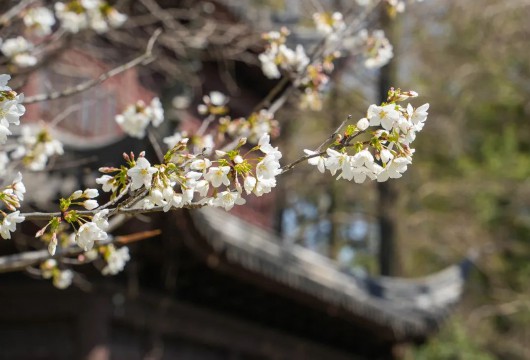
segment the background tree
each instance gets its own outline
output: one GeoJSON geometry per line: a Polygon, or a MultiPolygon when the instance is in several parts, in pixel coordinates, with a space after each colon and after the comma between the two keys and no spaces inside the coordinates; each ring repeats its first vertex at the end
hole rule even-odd
{"type": "Polygon", "coordinates": [[[400,224],[400,229],[404,269],[408,275],[419,274],[446,262],[454,261],[471,249],[482,254],[477,263],[478,270],[470,286],[467,298],[460,310],[455,324],[447,328],[438,340],[417,356],[424,359],[479,358],[480,353],[489,353],[482,358],[524,359],[529,357],[530,291],[529,283],[530,227],[528,212],[530,202],[528,180],[530,174],[528,85],[530,70],[529,52],[522,51],[529,31],[526,19],[530,14],[530,3],[526,1],[503,2],[483,0],[471,2],[431,2],[408,18],[402,31],[402,45],[398,53],[404,57],[400,74],[410,73],[414,79],[430,89],[428,98],[436,115],[420,142],[425,151],[417,157],[417,167],[408,175],[406,183],[398,184],[406,195],[399,204],[408,215],[400,224]],[[460,351],[465,342],[470,350],[460,351]]]}

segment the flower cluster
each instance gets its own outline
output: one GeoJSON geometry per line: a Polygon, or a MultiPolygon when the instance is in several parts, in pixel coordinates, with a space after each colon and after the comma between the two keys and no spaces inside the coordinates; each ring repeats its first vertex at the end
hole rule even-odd
{"type": "Polygon", "coordinates": [[[145,132],[148,125],[151,124],[157,128],[164,120],[164,112],[159,98],[155,97],[148,106],[143,101],[139,100],[136,104],[128,106],[122,114],[116,115],[115,120],[120,126],[130,137],[141,138],[145,137],[145,132]]]}
{"type": "Polygon", "coordinates": [[[379,68],[387,64],[393,58],[393,48],[392,46],[386,37],[383,30],[374,30],[371,34],[365,29],[359,33],[355,42],[357,44],[363,49],[364,65],[368,68],[379,68]]]}
{"type": "Polygon", "coordinates": [[[10,124],[16,125],[20,125],[20,118],[25,112],[25,108],[21,103],[23,100],[23,94],[18,94],[6,85],[11,76],[4,74],[0,75],[0,144],[5,143],[8,135],[12,135],[9,129],[10,124]]]}
{"type": "Polygon", "coordinates": [[[324,12],[322,13],[316,13],[313,15],[313,19],[316,26],[317,31],[324,35],[330,35],[340,31],[344,30],[346,26],[344,22],[343,16],[340,12],[328,13],[324,12]]]}
{"type": "Polygon", "coordinates": [[[18,36],[18,37],[5,40],[1,46],[0,49],[4,56],[5,56],[15,65],[21,67],[29,67],[34,66],[37,62],[37,58],[30,53],[34,48],[32,43],[28,41],[22,36],[18,36]]]}
{"type": "Polygon", "coordinates": [[[177,131],[173,135],[164,138],[163,141],[169,149],[171,149],[184,139],[188,139],[188,145],[190,150],[193,154],[197,154],[201,153],[207,155],[211,155],[214,149],[215,145],[214,138],[212,134],[202,134],[204,135],[196,134],[192,135],[185,131],[177,131]]]}
{"type": "Polygon", "coordinates": [[[71,284],[73,280],[74,276],[74,272],[69,269],[60,269],[58,264],[55,259],[48,259],[40,265],[40,268],[43,278],[47,279],[51,278],[55,287],[59,289],[64,289],[68,288],[71,284]]]}
{"type": "Polygon", "coordinates": [[[76,233],[75,238],[77,245],[86,251],[91,250],[94,244],[94,241],[102,241],[107,239],[109,235],[105,232],[108,228],[108,223],[105,218],[108,214],[108,210],[103,210],[96,213],[92,218],[90,222],[86,222],[81,225],[76,233]]]}
{"type": "Polygon", "coordinates": [[[105,168],[99,169],[106,174],[97,180],[103,187],[103,191],[112,191],[115,197],[118,188],[123,188],[128,182],[131,190],[145,189],[148,193],[133,206],[149,210],[155,206],[162,207],[165,212],[174,208],[181,208],[193,204],[222,207],[229,211],[234,205],[244,204],[243,191],[260,196],[271,191],[276,185],[276,176],[282,172],[279,162],[282,155],[278,149],[271,147],[269,134],[263,134],[257,145],[242,156],[241,149],[246,143],[246,139],[241,139],[235,149],[226,152],[217,150],[215,159],[209,159],[202,153],[196,154],[188,151],[188,145],[189,139],[185,138],[181,140],[166,153],[164,163],[151,165],[142,152],[136,160],[134,154],[124,155],[129,167],[113,168],[105,168]],[[259,150],[265,156],[259,157],[249,156],[259,150]]]}
{"type": "Polygon", "coordinates": [[[56,21],[52,11],[45,7],[33,7],[28,9],[24,15],[23,20],[24,24],[29,31],[33,34],[37,36],[44,36],[48,35],[52,33],[52,27],[55,25],[56,21]]]}
{"type": "Polygon", "coordinates": [[[102,275],[115,275],[122,271],[127,263],[130,259],[129,249],[125,246],[118,249],[116,249],[114,245],[110,244],[101,249],[103,253],[103,257],[107,264],[102,270],[102,275]]]}
{"type": "Polygon", "coordinates": [[[227,113],[228,109],[226,106],[229,100],[227,96],[222,93],[218,91],[213,91],[208,95],[203,96],[203,104],[199,104],[197,109],[200,115],[223,115],[227,113]]]}
{"type": "Polygon", "coordinates": [[[329,80],[329,74],[334,68],[333,62],[342,55],[340,50],[342,46],[337,40],[346,27],[341,13],[315,13],[313,17],[317,31],[324,35],[326,44],[320,57],[311,62],[302,46],[298,45],[295,52],[285,45],[289,31],[283,29],[279,32],[269,32],[263,36],[269,43],[266,51],[259,56],[264,74],[270,78],[279,78],[281,75],[280,68],[289,74],[293,79],[296,86],[300,89],[302,94],[300,104],[301,109],[321,110],[322,106],[321,94],[329,80]]]}
{"type": "Polygon", "coordinates": [[[42,237],[48,231],[51,236],[48,248],[51,255],[55,253],[58,242],[57,240],[58,234],[62,232],[64,223],[68,224],[73,227],[76,231],[73,239],[77,245],[86,251],[90,250],[93,246],[95,241],[107,240],[108,236],[106,232],[108,225],[107,219],[109,213],[108,209],[101,210],[92,215],[81,215],[78,211],[69,209],[72,206],[81,206],[88,210],[93,210],[99,207],[98,201],[94,199],[100,195],[97,189],[85,189],[84,191],[78,190],[71,194],[69,197],[60,199],[60,204],[61,216],[52,218],[47,224],[36,233],[36,237],[42,237]]]}
{"type": "Polygon", "coordinates": [[[274,119],[274,114],[265,109],[263,109],[258,112],[253,113],[247,118],[240,118],[232,120],[230,117],[226,116],[219,119],[219,125],[218,132],[222,134],[226,133],[233,138],[247,138],[249,143],[253,144],[257,144],[259,140],[263,135],[268,134],[275,136],[277,136],[279,132],[279,126],[278,121],[274,119]]]}
{"type": "Polygon", "coordinates": [[[98,33],[105,33],[111,28],[118,28],[127,20],[127,16],[119,12],[105,0],[72,0],[66,3],[60,2],[55,3],[55,13],[61,24],[62,28],[71,33],[76,33],[82,30],[90,28],[98,33]]]}
{"type": "Polygon", "coordinates": [[[21,207],[21,201],[23,201],[26,190],[25,186],[22,181],[22,175],[18,173],[12,183],[0,189],[0,202],[9,210],[13,212],[9,213],[0,210],[0,213],[3,217],[0,223],[0,236],[5,239],[11,239],[11,234],[9,233],[16,231],[16,224],[24,221],[25,220],[24,216],[20,216],[20,210],[16,210],[21,207]]]}
{"type": "Polygon", "coordinates": [[[64,154],[62,143],[55,139],[53,139],[47,128],[42,128],[35,131],[35,129],[28,126],[22,126],[21,131],[21,135],[18,140],[19,145],[11,154],[12,159],[22,159],[22,164],[29,170],[36,171],[40,171],[44,170],[49,159],[51,157],[64,154]]]}
{"type": "Polygon", "coordinates": [[[410,146],[416,137],[416,133],[422,130],[427,117],[428,103],[416,108],[409,104],[405,108],[396,103],[412,97],[417,97],[417,93],[391,89],[387,102],[380,106],[373,104],[368,109],[366,118],[360,119],[356,125],[350,125],[340,139],[334,143],[322,153],[309,150],[305,150],[309,164],[316,166],[320,172],[324,173],[327,168],[333,176],[339,171],[338,179],[342,178],[362,184],[367,178],[383,182],[391,178],[399,178],[407,170],[407,166],[411,164],[414,151],[410,146]],[[370,138],[365,141],[352,142],[362,134],[369,134],[370,138]],[[375,129],[371,132],[367,131],[371,127],[375,129]],[[348,153],[352,148],[353,154],[348,153]]]}
{"type": "Polygon", "coordinates": [[[264,34],[263,37],[268,43],[266,51],[259,55],[259,60],[260,60],[263,73],[269,78],[274,79],[281,77],[280,69],[284,70],[290,74],[293,73],[299,73],[303,71],[310,61],[302,45],[297,45],[295,50],[292,49],[286,46],[286,39],[290,32],[286,28],[282,28],[280,32],[274,31],[264,34]]]}

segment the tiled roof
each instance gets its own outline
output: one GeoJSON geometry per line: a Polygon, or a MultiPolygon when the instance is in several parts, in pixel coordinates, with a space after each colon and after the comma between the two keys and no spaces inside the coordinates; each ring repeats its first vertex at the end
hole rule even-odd
{"type": "Polygon", "coordinates": [[[312,251],[297,245],[284,245],[278,237],[221,210],[214,208],[205,208],[192,213],[192,218],[198,231],[216,252],[225,254],[227,261],[240,265],[250,272],[257,273],[283,285],[289,286],[306,295],[316,298],[325,303],[343,309],[358,318],[364,319],[391,331],[397,340],[420,339],[435,331],[461,297],[466,277],[472,262],[467,259],[442,271],[424,278],[413,280],[389,277],[362,277],[342,272],[333,261],[312,251]]]}

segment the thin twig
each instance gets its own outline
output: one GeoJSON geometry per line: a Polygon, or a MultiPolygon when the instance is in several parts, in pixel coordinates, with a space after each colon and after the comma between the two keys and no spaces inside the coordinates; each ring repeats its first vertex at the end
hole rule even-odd
{"type": "Polygon", "coordinates": [[[339,126],[315,151],[317,152],[321,151],[322,147],[326,145],[326,143],[327,143],[332,140],[338,135],[342,128],[346,123],[347,121],[351,120],[352,116],[350,115],[348,115],[348,116],[339,126]]]}
{"type": "Polygon", "coordinates": [[[327,151],[324,151],[313,154],[310,154],[303,156],[295,161],[289,164],[282,167],[280,175],[285,173],[291,170],[297,165],[305,161],[315,157],[321,156],[327,153],[325,152],[327,151]]]}
{"type": "Polygon", "coordinates": [[[28,6],[32,3],[36,1],[37,0],[23,0],[18,3],[18,4],[14,6],[6,12],[0,17],[0,26],[5,26],[11,19],[19,14],[24,8],[28,6]]]}
{"type": "Polygon", "coordinates": [[[57,92],[39,94],[25,98],[23,102],[24,104],[28,104],[56,99],[71,96],[89,89],[119,74],[140,64],[146,64],[154,58],[152,52],[155,43],[162,31],[161,29],[157,29],[149,40],[145,52],[141,55],[128,62],[121,65],[107,72],[102,74],[96,79],[92,79],[72,87],[70,87],[62,91],[55,91],[57,92]]]}
{"type": "MultiPolygon", "coordinates": [[[[78,255],[85,251],[77,245],[74,245],[64,249],[57,249],[56,253],[52,256],[47,250],[39,250],[4,256],[0,257],[0,273],[3,273],[17,271],[25,269],[33,265],[38,264],[49,259],[58,259],[78,255]]],[[[140,240],[159,235],[161,230],[152,230],[135,234],[114,237],[109,239],[96,242],[96,247],[114,244],[127,244],[131,242],[140,240]]]]}
{"type": "Polygon", "coordinates": [[[156,137],[153,130],[149,128],[147,131],[148,140],[149,140],[154,150],[158,160],[160,163],[164,162],[164,152],[163,152],[159,142],[156,137]]]}
{"type": "Polygon", "coordinates": [[[131,185],[128,183],[122,190],[119,194],[118,196],[117,196],[113,199],[109,201],[105,204],[99,207],[98,210],[102,210],[114,205],[118,203],[128,192],[131,185]]]}
{"type": "MultiPolygon", "coordinates": [[[[328,152],[324,151],[317,150],[314,154],[310,154],[303,156],[291,163],[282,167],[281,170],[280,175],[285,173],[289,171],[299,164],[303,162],[312,158],[324,155],[328,152]]],[[[341,143],[337,145],[331,146],[332,149],[338,150],[355,146],[349,143],[341,143]]],[[[364,133],[364,131],[356,134],[350,137],[349,140],[350,140],[364,133]]],[[[367,145],[369,142],[363,142],[362,145],[367,145]]]]}
{"type": "MultiPolygon", "coordinates": [[[[113,214],[123,214],[132,215],[146,213],[151,213],[164,211],[164,206],[156,206],[152,208],[148,209],[138,208],[125,208],[118,206],[113,208],[109,208],[109,212],[113,214]]],[[[26,220],[49,220],[55,217],[61,217],[61,212],[33,212],[31,213],[21,213],[20,215],[25,217],[26,220]]],[[[101,210],[100,208],[92,210],[83,210],[75,211],[80,215],[87,215],[91,216],[101,210]]],[[[190,209],[196,209],[201,208],[206,205],[202,203],[191,203],[186,205],[181,208],[190,209]]],[[[168,210],[176,210],[181,209],[174,207],[168,210]]]]}

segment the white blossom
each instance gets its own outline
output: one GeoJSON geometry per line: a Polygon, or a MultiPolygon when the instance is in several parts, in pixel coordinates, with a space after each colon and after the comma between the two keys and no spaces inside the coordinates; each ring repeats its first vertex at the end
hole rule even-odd
{"type": "Polygon", "coordinates": [[[429,104],[427,103],[415,109],[409,104],[408,103],[407,109],[407,113],[409,116],[410,120],[414,125],[418,125],[425,122],[427,118],[428,114],[429,104]]]}
{"type": "Polygon", "coordinates": [[[82,205],[84,207],[88,210],[92,210],[98,207],[99,205],[97,201],[95,200],[87,200],[83,202],[82,205]]]}
{"type": "Polygon", "coordinates": [[[253,191],[254,194],[259,197],[266,193],[270,193],[272,189],[272,188],[276,187],[276,179],[274,178],[258,178],[258,180],[255,187],[253,191]]]}
{"type": "MultiPolygon", "coordinates": [[[[308,159],[308,163],[311,165],[317,166],[318,171],[324,174],[325,170],[325,161],[324,157],[320,156],[315,156],[308,159]]],[[[305,149],[303,150],[306,155],[310,156],[318,154],[319,153],[311,150],[305,149]]]]}
{"type": "Polygon", "coordinates": [[[213,206],[223,207],[227,211],[233,208],[234,205],[241,205],[246,203],[246,199],[242,198],[240,193],[236,191],[230,191],[229,190],[218,193],[213,202],[213,206]]]}
{"type": "Polygon", "coordinates": [[[137,138],[144,138],[146,129],[150,122],[148,114],[141,112],[137,112],[135,106],[128,106],[124,112],[115,116],[115,120],[118,124],[129,136],[137,138]]]}
{"type": "Polygon", "coordinates": [[[205,171],[210,167],[212,163],[211,162],[209,159],[205,158],[206,159],[199,159],[195,160],[191,163],[190,168],[194,170],[205,171]]]}
{"type": "Polygon", "coordinates": [[[277,147],[272,147],[270,143],[270,138],[269,134],[263,134],[259,140],[258,145],[260,149],[260,151],[267,155],[267,156],[271,157],[275,160],[278,160],[282,158],[282,154],[278,149],[277,147]]]}
{"type": "Polygon", "coordinates": [[[382,149],[380,153],[380,157],[383,164],[385,164],[394,158],[393,154],[387,149],[382,149]]]}
{"type": "Polygon", "coordinates": [[[80,0],[78,4],[79,8],[73,10],[67,5],[61,2],[55,3],[55,12],[58,19],[60,20],[62,28],[69,32],[76,33],[85,29],[90,28],[98,33],[103,33],[108,31],[110,27],[115,28],[120,27],[127,19],[126,15],[121,13],[101,0],[80,0]]]}
{"type": "Polygon", "coordinates": [[[356,125],[359,130],[362,131],[366,130],[370,125],[370,123],[367,118],[363,118],[359,120],[356,125]]]}
{"type": "Polygon", "coordinates": [[[247,194],[250,194],[254,189],[257,183],[257,179],[255,177],[251,176],[246,176],[244,180],[244,184],[243,185],[245,190],[247,194]]]}
{"type": "Polygon", "coordinates": [[[16,224],[24,221],[25,217],[20,215],[20,211],[15,211],[11,213],[10,213],[5,216],[0,224],[0,236],[4,239],[11,239],[11,235],[10,232],[15,232],[16,228],[16,224]]]}
{"type": "Polygon", "coordinates": [[[146,111],[150,118],[150,120],[154,127],[158,127],[164,120],[164,111],[161,103],[158,97],[156,97],[152,99],[152,100],[149,107],[146,110],[146,111]]]}
{"type": "Polygon", "coordinates": [[[69,287],[72,283],[74,275],[73,271],[68,269],[64,270],[60,270],[56,269],[58,270],[54,273],[53,280],[53,284],[56,288],[60,289],[64,289],[69,287]]]}
{"type": "Polygon", "coordinates": [[[97,189],[92,188],[88,188],[83,191],[83,195],[88,198],[94,198],[100,195],[97,189]]]}
{"type": "Polygon", "coordinates": [[[48,247],[48,251],[51,256],[55,255],[56,250],[58,243],[56,233],[54,233],[52,238],[49,243],[48,247]]]}
{"type": "Polygon", "coordinates": [[[370,126],[377,126],[381,125],[385,130],[391,130],[395,123],[397,123],[400,117],[400,113],[396,109],[396,105],[392,104],[383,106],[371,105],[368,109],[367,117],[370,122],[370,126]]]}
{"type": "Polygon", "coordinates": [[[114,28],[118,28],[121,27],[128,17],[124,14],[119,12],[113,8],[107,12],[107,19],[110,26],[114,28]]]}
{"type": "Polygon", "coordinates": [[[102,270],[102,275],[115,275],[123,270],[126,264],[130,259],[129,251],[128,247],[122,247],[116,250],[114,246],[110,245],[108,247],[108,253],[105,257],[107,264],[102,270]]]}
{"type": "Polygon", "coordinates": [[[11,155],[13,159],[23,158],[23,163],[26,168],[33,171],[40,171],[44,170],[50,157],[64,154],[63,146],[61,142],[52,138],[50,134],[46,128],[38,129],[36,132],[36,129],[29,126],[22,126],[21,131],[21,135],[18,139],[19,145],[11,155]]]}
{"type": "Polygon", "coordinates": [[[204,197],[207,195],[209,188],[209,182],[206,180],[198,180],[196,184],[194,189],[200,196],[204,197]]]}
{"type": "Polygon", "coordinates": [[[68,8],[65,4],[61,2],[57,2],[54,6],[55,6],[55,13],[61,24],[61,27],[65,30],[72,33],[77,33],[81,30],[88,28],[88,16],[84,13],[78,13],[68,10],[68,8]]]}
{"type": "Polygon", "coordinates": [[[26,27],[31,29],[35,35],[40,36],[45,36],[51,34],[53,25],[55,25],[55,18],[52,11],[47,8],[43,7],[33,7],[28,10],[24,16],[23,20],[26,27]]]}
{"type": "Polygon", "coordinates": [[[218,91],[212,91],[211,93],[210,91],[209,97],[211,104],[215,106],[225,106],[228,101],[228,100],[227,96],[222,93],[218,91]]]}
{"type": "Polygon", "coordinates": [[[14,98],[16,99],[10,100],[6,99],[0,102],[0,123],[6,127],[10,124],[19,125],[20,123],[20,117],[25,113],[26,109],[21,103],[24,97],[21,93],[14,98]]]}
{"type": "Polygon", "coordinates": [[[145,135],[146,129],[149,124],[157,127],[164,121],[164,112],[160,100],[155,97],[152,100],[149,106],[145,105],[143,101],[138,101],[136,104],[127,106],[123,113],[115,116],[115,120],[118,124],[129,136],[137,138],[143,138],[145,135]]]}
{"type": "Polygon", "coordinates": [[[24,199],[24,195],[26,191],[26,188],[22,181],[22,175],[19,171],[13,181],[12,186],[14,194],[21,201],[25,200],[24,199]]]}
{"type": "Polygon", "coordinates": [[[368,38],[366,45],[365,54],[365,66],[368,68],[378,68],[383,66],[387,64],[393,57],[393,47],[385,36],[384,32],[381,30],[376,30],[372,32],[372,36],[368,38]]]}
{"type": "Polygon", "coordinates": [[[15,65],[22,67],[27,67],[35,65],[37,62],[37,58],[30,54],[29,52],[33,50],[33,45],[21,36],[10,39],[5,40],[0,49],[4,55],[10,59],[15,65]]]}
{"type": "Polygon", "coordinates": [[[330,171],[332,175],[335,175],[338,170],[344,167],[348,168],[349,156],[345,153],[341,153],[335,150],[328,148],[326,151],[328,158],[325,159],[325,164],[326,168],[330,171]]]}
{"type": "Polygon", "coordinates": [[[281,173],[281,167],[278,161],[273,157],[267,155],[264,159],[257,164],[256,169],[256,174],[259,179],[269,179],[273,178],[281,173]]]}
{"type": "Polygon", "coordinates": [[[107,220],[107,217],[109,212],[108,208],[100,211],[96,212],[92,218],[92,222],[102,230],[107,231],[109,224],[107,220]]]}
{"type": "Polygon", "coordinates": [[[327,13],[316,13],[312,16],[316,26],[317,31],[325,35],[329,35],[335,32],[343,30],[346,26],[343,19],[343,15],[339,12],[335,12],[331,14],[327,13]]]}
{"type": "Polygon", "coordinates": [[[11,135],[12,134],[8,127],[0,119],[0,144],[5,143],[7,140],[7,136],[11,135]]]}
{"type": "MultiPolygon", "coordinates": [[[[12,89],[7,85],[8,82],[11,78],[11,76],[7,74],[0,74],[0,91],[8,91],[12,89]]],[[[0,42],[1,44],[1,40],[0,42]]]]}
{"type": "Polygon", "coordinates": [[[267,78],[272,79],[277,79],[281,77],[281,74],[275,60],[276,54],[271,51],[267,51],[267,52],[260,54],[258,57],[261,63],[261,67],[264,74],[267,78]]]}
{"type": "Polygon", "coordinates": [[[221,166],[219,167],[210,167],[208,173],[205,174],[204,178],[212,184],[212,186],[217,188],[223,184],[226,186],[230,185],[230,181],[228,177],[231,168],[228,166],[221,166]]]}
{"type": "Polygon", "coordinates": [[[107,175],[103,175],[100,177],[95,179],[96,183],[102,185],[102,190],[105,192],[113,192],[117,190],[117,186],[114,183],[114,178],[111,176],[107,175]]]}
{"type": "Polygon", "coordinates": [[[152,167],[148,160],[141,156],[136,162],[135,166],[128,170],[127,174],[132,179],[131,189],[134,190],[138,189],[142,186],[145,186],[146,189],[150,189],[152,181],[153,174],[157,172],[156,168],[152,167]]]}
{"type": "Polygon", "coordinates": [[[407,167],[411,162],[410,160],[404,157],[398,157],[400,158],[395,158],[388,163],[387,163],[385,168],[378,174],[377,179],[378,182],[382,182],[386,181],[390,178],[400,178],[407,169],[407,167]]]}
{"type": "Polygon", "coordinates": [[[94,222],[88,222],[82,225],[81,225],[76,234],[76,238],[75,239],[78,246],[87,251],[93,248],[94,241],[100,241],[108,239],[108,234],[103,230],[94,222]]]}

